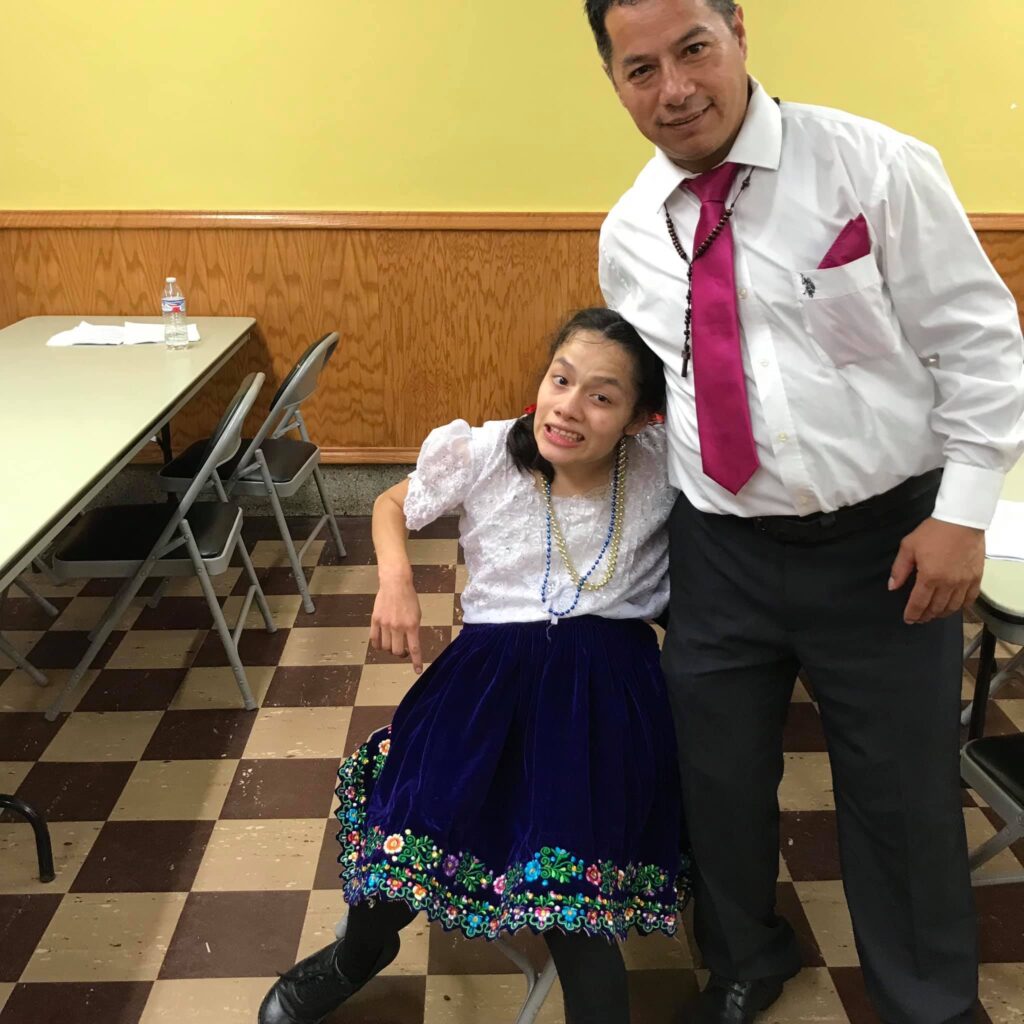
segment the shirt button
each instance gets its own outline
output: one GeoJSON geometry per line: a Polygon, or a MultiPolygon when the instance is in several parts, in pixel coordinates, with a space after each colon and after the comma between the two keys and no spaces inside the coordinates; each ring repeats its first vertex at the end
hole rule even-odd
{"type": "Polygon", "coordinates": [[[785,444],[789,439],[788,434],[784,433],[780,433],[777,438],[780,444],[785,444]]]}
{"type": "Polygon", "coordinates": [[[760,365],[764,368],[768,368],[770,365],[770,361],[766,359],[762,359],[764,360],[761,360],[760,365]]]}
{"type": "Polygon", "coordinates": [[[740,288],[738,292],[738,296],[741,300],[745,300],[748,296],[748,292],[746,288],[740,288]]]}

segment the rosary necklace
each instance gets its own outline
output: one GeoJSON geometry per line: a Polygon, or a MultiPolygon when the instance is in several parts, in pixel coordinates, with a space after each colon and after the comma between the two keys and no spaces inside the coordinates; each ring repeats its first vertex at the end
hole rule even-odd
{"type": "Polygon", "coordinates": [[[627,456],[626,438],[622,438],[618,443],[616,460],[611,483],[610,521],[603,545],[596,559],[587,571],[581,575],[574,566],[553,508],[550,479],[544,479],[542,489],[546,515],[546,539],[545,570],[540,592],[541,600],[554,624],[574,611],[584,590],[596,591],[607,585],[615,573],[624,517],[627,456]],[[553,546],[557,548],[562,561],[575,588],[574,598],[567,608],[560,610],[554,609],[549,591],[553,546]],[[592,583],[591,578],[597,571],[607,553],[608,561],[601,578],[592,583]]]}
{"type": "Polygon", "coordinates": [[[664,210],[668,232],[675,250],[687,266],[687,292],[684,329],[685,331],[683,352],[682,377],[687,378],[692,353],[693,273],[693,264],[707,252],[731,219],[739,198],[749,187],[754,169],[750,168],[734,200],[725,210],[720,220],[704,240],[695,250],[692,261],[680,242],[666,202],[664,210]]]}

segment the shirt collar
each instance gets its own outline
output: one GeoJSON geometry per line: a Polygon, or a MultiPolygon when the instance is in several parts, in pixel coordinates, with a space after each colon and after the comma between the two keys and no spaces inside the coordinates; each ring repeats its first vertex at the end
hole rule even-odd
{"type": "MultiPolygon", "coordinates": [[[[767,94],[757,81],[751,78],[752,91],[743,125],[727,157],[723,162],[730,162],[745,166],[777,171],[780,165],[782,142],[782,116],[778,105],[767,94]]],[[[697,176],[675,164],[664,152],[658,148],[651,166],[652,175],[647,192],[653,204],[658,210],[682,182],[697,176]]]]}

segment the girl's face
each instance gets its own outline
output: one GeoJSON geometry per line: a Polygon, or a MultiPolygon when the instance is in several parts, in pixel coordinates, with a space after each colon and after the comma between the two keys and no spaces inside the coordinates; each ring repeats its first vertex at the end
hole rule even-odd
{"type": "Polygon", "coordinates": [[[597,331],[579,330],[556,353],[539,388],[534,424],[534,433],[540,455],[556,468],[597,469],[610,467],[618,443],[624,434],[636,434],[648,423],[646,414],[636,415],[634,410],[638,399],[632,356],[617,343],[608,341],[597,331]]]}

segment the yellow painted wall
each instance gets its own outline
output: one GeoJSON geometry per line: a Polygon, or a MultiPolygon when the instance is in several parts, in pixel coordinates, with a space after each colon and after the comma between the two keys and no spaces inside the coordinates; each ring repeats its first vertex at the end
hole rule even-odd
{"type": "MultiPolygon", "coordinates": [[[[578,0],[73,0],[7,0],[0,7],[0,208],[451,210],[605,210],[634,176],[650,150],[637,136],[602,75],[578,0]]],[[[752,43],[751,69],[774,95],[844,107],[888,122],[938,146],[970,211],[1024,211],[1024,61],[1024,3],[1018,0],[750,0],[746,8],[752,43]]]]}

